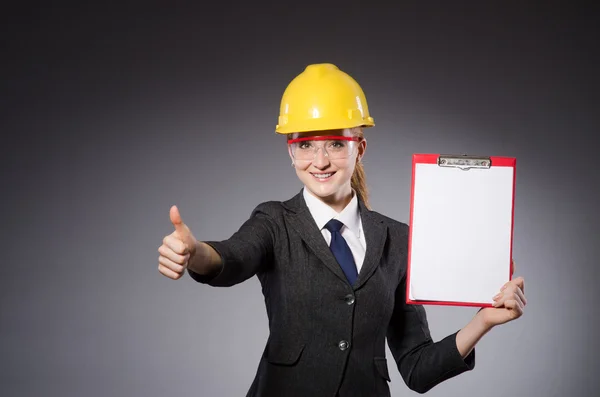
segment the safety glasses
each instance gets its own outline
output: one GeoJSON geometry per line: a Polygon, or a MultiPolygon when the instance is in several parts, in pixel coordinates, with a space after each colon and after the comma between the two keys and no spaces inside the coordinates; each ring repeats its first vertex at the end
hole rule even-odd
{"type": "Polygon", "coordinates": [[[332,160],[346,159],[355,154],[360,138],[356,137],[336,136],[319,136],[317,137],[305,137],[288,140],[292,155],[295,160],[302,161],[310,161],[314,160],[319,150],[323,150],[325,156],[332,160]]]}

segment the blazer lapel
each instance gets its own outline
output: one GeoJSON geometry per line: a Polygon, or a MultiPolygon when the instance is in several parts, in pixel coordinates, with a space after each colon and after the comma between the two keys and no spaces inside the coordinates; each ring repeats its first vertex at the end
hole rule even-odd
{"type": "Polygon", "coordinates": [[[365,234],[366,246],[366,251],[364,261],[353,289],[359,289],[369,278],[373,274],[380,262],[387,237],[387,227],[384,222],[365,206],[363,202],[359,199],[359,205],[363,230],[365,234]]]}
{"type": "Polygon", "coordinates": [[[333,273],[345,283],[348,284],[347,278],[324,239],[305,202],[301,192],[297,195],[284,203],[289,210],[285,216],[289,224],[299,235],[302,239],[313,252],[325,265],[333,273]]]}

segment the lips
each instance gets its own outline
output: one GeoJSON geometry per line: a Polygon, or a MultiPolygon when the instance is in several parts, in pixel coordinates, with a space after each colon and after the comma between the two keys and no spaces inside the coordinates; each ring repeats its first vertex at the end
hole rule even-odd
{"type": "Polygon", "coordinates": [[[335,173],[336,172],[330,172],[326,173],[311,173],[311,174],[317,181],[322,182],[328,181],[335,173]]]}

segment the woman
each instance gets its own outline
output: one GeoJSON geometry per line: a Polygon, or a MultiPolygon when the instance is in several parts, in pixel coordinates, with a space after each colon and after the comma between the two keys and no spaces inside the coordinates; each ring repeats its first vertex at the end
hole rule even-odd
{"type": "Polygon", "coordinates": [[[389,396],[389,376],[385,350],[386,338],[399,372],[410,389],[423,393],[445,380],[474,368],[475,360],[474,348],[479,339],[494,326],[521,317],[525,303],[523,278],[508,282],[494,299],[495,307],[481,309],[465,327],[437,342],[432,341],[424,307],[405,303],[405,290],[408,226],[370,210],[362,161],[367,146],[362,129],[374,126],[362,89],[354,79],[331,64],[310,65],[289,84],[283,95],[277,133],[287,136],[288,151],[297,175],[304,186],[300,192],[287,202],[269,201],[257,206],[247,221],[228,240],[199,242],[183,222],[176,206],[171,207],[170,216],[176,231],[166,237],[159,249],[159,272],[170,278],[179,279],[187,271],[195,281],[213,286],[233,286],[256,275],[261,282],[268,316],[270,334],[255,377],[247,396],[319,397],[324,396],[389,396]]]}

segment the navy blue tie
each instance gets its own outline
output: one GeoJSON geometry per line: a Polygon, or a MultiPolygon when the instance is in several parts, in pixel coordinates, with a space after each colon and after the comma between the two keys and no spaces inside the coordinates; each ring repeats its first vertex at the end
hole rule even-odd
{"type": "Polygon", "coordinates": [[[358,276],[357,269],[352,253],[347,243],[340,233],[341,228],[343,227],[343,223],[335,219],[331,219],[325,226],[331,233],[331,241],[330,248],[346,276],[350,284],[353,285],[358,276]]]}

